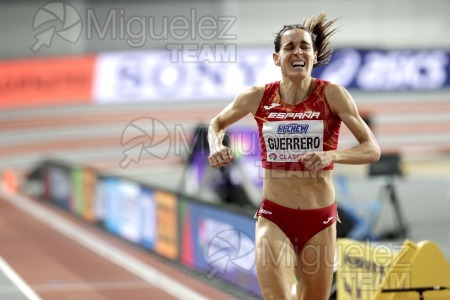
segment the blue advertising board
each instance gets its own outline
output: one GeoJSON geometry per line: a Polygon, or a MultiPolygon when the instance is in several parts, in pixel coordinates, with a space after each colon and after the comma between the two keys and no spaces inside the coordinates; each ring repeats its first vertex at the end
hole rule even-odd
{"type": "Polygon", "coordinates": [[[350,48],[348,49],[339,49],[334,51],[329,64],[313,70],[313,77],[322,78],[340,84],[349,89],[355,89],[369,91],[392,91],[415,90],[433,90],[446,88],[450,87],[450,52],[439,50],[363,50],[350,48]]]}
{"type": "Polygon", "coordinates": [[[141,238],[140,243],[142,246],[150,250],[154,250],[157,234],[156,205],[153,192],[151,189],[143,187],[141,192],[140,205],[139,211],[140,211],[139,219],[141,232],[140,235],[141,238]]]}
{"type": "Polygon", "coordinates": [[[122,223],[122,215],[121,213],[123,208],[122,197],[120,191],[119,180],[116,178],[110,177],[102,180],[102,192],[103,200],[102,198],[103,212],[103,219],[105,228],[110,232],[117,235],[120,235],[122,223]]]}
{"type": "Polygon", "coordinates": [[[183,224],[181,233],[182,237],[182,254],[181,259],[187,264],[204,272],[207,280],[217,276],[235,284],[242,288],[258,295],[262,295],[261,294],[256,275],[255,260],[256,259],[254,241],[255,240],[254,231],[255,221],[248,216],[244,216],[204,204],[190,202],[185,204],[181,217],[183,224]]]}

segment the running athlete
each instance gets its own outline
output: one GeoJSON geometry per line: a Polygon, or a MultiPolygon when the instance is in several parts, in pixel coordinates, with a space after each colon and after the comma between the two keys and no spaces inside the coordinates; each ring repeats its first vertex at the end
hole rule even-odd
{"type": "Polygon", "coordinates": [[[323,13],[297,24],[284,26],[277,34],[274,41],[273,61],[281,70],[281,80],[260,86],[251,86],[244,90],[210,122],[208,138],[210,146],[209,162],[212,167],[229,166],[233,158],[230,149],[222,144],[226,128],[250,113],[254,116],[259,129],[262,165],[264,171],[263,198],[259,209],[256,214],[256,265],[257,275],[264,299],[292,299],[292,288],[295,283],[297,299],[328,299],[332,281],[336,243],[336,222],[338,218],[332,176],[332,171],[335,163],[348,164],[365,164],[377,161],[380,156],[380,148],[370,129],[361,118],[351,95],[341,86],[311,76],[312,68],[327,64],[331,58],[330,38],[336,30],[331,28],[336,20],[328,21],[323,13]],[[338,139],[341,122],[346,125],[358,141],[358,145],[349,149],[337,150],[338,139]]]}

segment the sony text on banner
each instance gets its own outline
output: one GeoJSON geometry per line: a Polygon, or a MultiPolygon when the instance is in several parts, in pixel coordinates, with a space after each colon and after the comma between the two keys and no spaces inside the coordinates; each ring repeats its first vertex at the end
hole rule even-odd
{"type": "Polygon", "coordinates": [[[171,60],[170,52],[164,50],[104,53],[100,54],[96,66],[93,93],[94,101],[101,103],[132,102],[143,102],[204,100],[228,100],[233,98],[237,92],[249,85],[276,80],[279,74],[272,60],[271,49],[263,48],[261,49],[243,49],[238,51],[239,57],[237,61],[230,63],[225,62],[219,63],[206,63],[194,62],[184,63],[180,61],[175,62],[171,60]]]}
{"type": "Polygon", "coordinates": [[[0,61],[0,109],[21,108],[52,105],[61,105],[79,103],[86,103],[91,101],[93,73],[96,56],[88,55],[90,56],[44,58],[0,61]]]}
{"type": "MultiPolygon", "coordinates": [[[[169,51],[163,50],[105,53],[99,54],[96,66],[93,90],[93,98],[95,102],[103,103],[126,102],[188,101],[193,100],[231,100],[240,91],[247,86],[262,84],[280,79],[280,70],[274,65],[271,48],[263,47],[256,48],[237,48],[236,61],[216,63],[172,61],[169,51]]],[[[335,50],[329,64],[313,70],[313,76],[340,84],[348,89],[370,91],[434,90],[450,87],[450,52],[442,50],[387,50],[343,48],[335,50]]]]}

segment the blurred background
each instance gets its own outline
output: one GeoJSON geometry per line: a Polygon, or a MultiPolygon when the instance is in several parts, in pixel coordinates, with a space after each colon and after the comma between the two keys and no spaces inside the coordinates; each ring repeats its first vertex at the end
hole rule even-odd
{"type": "MultiPolygon", "coordinates": [[[[329,20],[337,18],[338,30],[331,41],[334,52],[331,63],[314,71],[314,76],[340,83],[350,91],[362,115],[379,141],[383,156],[380,162],[371,166],[335,166],[336,197],[345,221],[339,232],[341,237],[379,241],[430,240],[437,244],[446,258],[450,260],[450,201],[450,18],[450,2],[445,0],[419,0],[223,1],[19,1],[0,1],[0,174],[5,189],[21,191],[46,200],[149,250],[188,268],[207,272],[215,259],[207,256],[212,241],[228,230],[226,240],[252,241],[254,237],[252,216],[261,198],[261,167],[258,162],[259,148],[254,120],[250,116],[229,128],[226,139],[237,158],[231,167],[213,171],[207,166],[208,147],[205,134],[207,124],[243,87],[279,80],[279,70],[272,65],[273,35],[286,24],[301,22],[304,18],[326,12],[329,20]]],[[[234,246],[235,253],[226,252],[235,263],[218,276],[255,295],[259,294],[253,267],[244,254],[249,252],[234,246]]],[[[341,149],[354,146],[356,141],[344,125],[339,145],[341,149]]]]}

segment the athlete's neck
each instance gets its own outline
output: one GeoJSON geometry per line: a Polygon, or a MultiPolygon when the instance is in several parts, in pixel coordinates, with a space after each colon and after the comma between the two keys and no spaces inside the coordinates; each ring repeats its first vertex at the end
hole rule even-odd
{"type": "Polygon", "coordinates": [[[303,79],[303,80],[299,82],[289,81],[284,79],[280,81],[279,91],[280,95],[284,102],[291,104],[296,104],[301,102],[305,100],[310,94],[314,86],[314,80],[312,77],[308,77],[303,79]]]}

